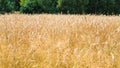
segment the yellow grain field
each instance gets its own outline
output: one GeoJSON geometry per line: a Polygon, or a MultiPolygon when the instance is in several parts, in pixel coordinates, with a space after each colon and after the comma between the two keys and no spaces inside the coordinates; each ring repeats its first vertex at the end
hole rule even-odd
{"type": "Polygon", "coordinates": [[[38,14],[33,15],[15,14],[6,14],[4,15],[0,15],[0,68],[120,68],[120,17],[118,16],[90,15],[58,15],[44,14],[36,15],[38,14]]]}

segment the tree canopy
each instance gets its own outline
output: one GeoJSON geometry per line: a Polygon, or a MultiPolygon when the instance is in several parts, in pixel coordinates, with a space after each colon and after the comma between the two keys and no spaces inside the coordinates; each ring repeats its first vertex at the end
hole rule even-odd
{"type": "Polygon", "coordinates": [[[56,13],[71,14],[120,14],[120,0],[0,0],[0,13],[12,12],[17,11],[21,12],[22,13],[56,13]]]}

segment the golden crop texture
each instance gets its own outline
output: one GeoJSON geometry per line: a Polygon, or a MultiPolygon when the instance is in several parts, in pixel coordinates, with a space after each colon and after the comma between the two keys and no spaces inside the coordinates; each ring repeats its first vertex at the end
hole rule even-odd
{"type": "Polygon", "coordinates": [[[41,15],[36,14],[32,15],[20,14],[6,14],[4,15],[0,15],[0,68],[120,68],[120,18],[119,16],[115,16],[95,15],[63,15],[57,14],[59,15],[45,14],[39,14],[41,15]]]}

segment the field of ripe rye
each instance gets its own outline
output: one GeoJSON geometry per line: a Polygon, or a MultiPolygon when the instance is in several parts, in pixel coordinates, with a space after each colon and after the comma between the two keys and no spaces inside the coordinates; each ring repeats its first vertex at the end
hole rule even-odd
{"type": "Polygon", "coordinates": [[[44,14],[36,15],[38,14],[33,15],[17,14],[7,14],[3,15],[0,15],[0,68],[120,68],[120,17],[118,16],[114,16],[94,15],[58,15],[44,14]]]}

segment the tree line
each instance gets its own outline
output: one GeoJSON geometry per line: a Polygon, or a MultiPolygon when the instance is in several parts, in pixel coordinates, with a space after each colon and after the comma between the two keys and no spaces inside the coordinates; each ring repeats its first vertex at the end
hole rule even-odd
{"type": "Polygon", "coordinates": [[[120,14],[120,0],[0,0],[0,13],[11,13],[17,11],[18,11],[22,13],[32,13],[30,14],[37,13],[55,13],[70,14],[120,14]]]}

